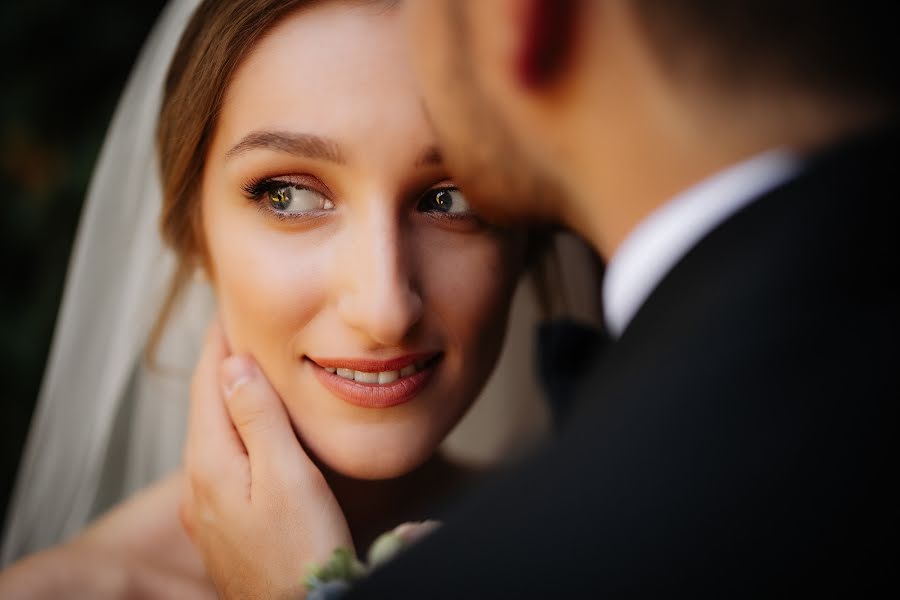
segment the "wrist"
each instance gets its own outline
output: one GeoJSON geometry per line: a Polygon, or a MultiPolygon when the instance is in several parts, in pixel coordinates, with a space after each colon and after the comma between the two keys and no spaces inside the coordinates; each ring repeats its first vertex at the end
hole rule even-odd
{"type": "Polygon", "coordinates": [[[378,537],[372,544],[369,550],[366,564],[360,561],[353,550],[346,548],[335,549],[328,561],[321,565],[315,565],[309,570],[305,580],[305,586],[307,591],[306,600],[335,600],[344,595],[356,581],[366,576],[372,570],[387,562],[403,550],[431,532],[440,525],[436,520],[417,523],[405,523],[378,537]]]}
{"type": "Polygon", "coordinates": [[[78,596],[83,597],[120,597],[127,588],[127,573],[91,552],[84,552],[81,547],[70,545],[61,545],[27,557],[11,566],[0,575],[0,598],[54,598],[78,596]]]}

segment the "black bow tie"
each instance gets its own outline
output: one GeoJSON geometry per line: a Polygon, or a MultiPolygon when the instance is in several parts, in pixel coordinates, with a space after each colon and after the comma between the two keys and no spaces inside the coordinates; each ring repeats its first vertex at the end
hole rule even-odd
{"type": "Polygon", "coordinates": [[[558,427],[570,413],[573,407],[578,384],[595,360],[613,341],[605,331],[569,319],[562,319],[543,323],[538,326],[537,363],[539,378],[546,394],[553,414],[554,423],[558,427]]]}

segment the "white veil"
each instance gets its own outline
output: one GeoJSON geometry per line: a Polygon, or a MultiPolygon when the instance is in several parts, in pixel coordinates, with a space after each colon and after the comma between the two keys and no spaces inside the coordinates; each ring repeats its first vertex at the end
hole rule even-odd
{"type": "Polygon", "coordinates": [[[176,399],[164,397],[141,405],[135,392],[141,388],[142,372],[136,372],[147,336],[159,310],[175,264],[173,255],[163,249],[157,227],[161,197],[154,153],[155,127],[164,77],[182,30],[198,0],[170,0],[144,47],[118,106],[98,160],[81,217],[51,351],[7,515],[2,550],[2,563],[58,542],[82,528],[104,501],[104,493],[112,500],[128,490],[102,488],[136,485],[155,477],[178,462],[184,426],[174,413],[176,399]],[[120,470],[129,475],[130,483],[104,476],[104,470],[120,470]],[[110,464],[107,458],[119,460],[121,464],[110,464]]]}
{"type": "MultiPolygon", "coordinates": [[[[150,367],[144,357],[145,344],[162,305],[175,267],[175,256],[163,246],[157,229],[161,197],[155,158],[155,128],[165,74],[183,28],[199,0],[170,0],[144,47],[126,87],[105,140],[83,209],[51,351],[6,520],[0,565],[69,538],[101,511],[179,465],[188,405],[188,382],[213,305],[212,295],[204,281],[193,281],[168,323],[158,348],[159,365],[150,367]]],[[[525,284],[516,293],[504,353],[480,400],[444,444],[446,452],[463,461],[484,463],[522,448],[547,428],[547,411],[536,385],[533,361],[534,326],[540,311],[525,284]]],[[[558,241],[562,286],[576,315],[597,323],[598,291],[593,263],[587,248],[572,238],[558,241]]]]}

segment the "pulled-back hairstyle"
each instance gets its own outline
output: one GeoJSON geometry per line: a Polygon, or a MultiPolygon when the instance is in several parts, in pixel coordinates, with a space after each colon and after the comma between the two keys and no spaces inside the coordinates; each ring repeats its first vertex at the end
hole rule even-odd
{"type": "MultiPolygon", "coordinates": [[[[258,41],[289,14],[325,0],[205,0],[200,3],[183,32],[166,77],[156,135],[162,194],[160,225],[163,241],[175,250],[178,262],[171,286],[151,335],[148,346],[151,356],[180,292],[198,266],[207,266],[205,245],[202,233],[199,189],[206,158],[227,88],[236,70],[258,41]]],[[[376,4],[391,8],[397,0],[354,0],[356,4],[376,4]]]]}
{"type": "MultiPolygon", "coordinates": [[[[330,0],[203,0],[192,16],[180,40],[167,74],[156,134],[162,193],[160,224],[162,238],[177,254],[178,262],[169,290],[150,336],[147,353],[152,358],[166,322],[174,307],[182,290],[197,268],[209,266],[202,230],[200,184],[207,155],[227,88],[236,70],[258,41],[286,16],[300,9],[330,0]]],[[[539,262],[546,254],[550,236],[535,232],[530,236],[529,261],[535,268],[538,298],[541,306],[549,306],[548,285],[541,282],[546,276],[539,262]]],[[[389,10],[398,4],[398,0],[342,0],[356,4],[372,4],[389,10]]]]}
{"type": "Polygon", "coordinates": [[[258,40],[286,15],[318,0],[204,0],[196,9],[182,35],[167,74],[156,133],[162,197],[160,227],[163,240],[176,251],[178,262],[171,286],[151,337],[150,348],[154,347],[160,336],[162,327],[184,285],[205,257],[199,197],[199,188],[207,154],[227,88],[237,68],[258,40]]]}

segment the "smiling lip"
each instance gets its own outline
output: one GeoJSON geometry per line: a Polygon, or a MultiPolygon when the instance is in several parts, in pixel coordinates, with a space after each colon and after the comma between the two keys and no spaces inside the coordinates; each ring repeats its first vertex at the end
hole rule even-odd
{"type": "Polygon", "coordinates": [[[388,360],[354,359],[334,359],[306,357],[310,363],[317,378],[324,387],[340,398],[354,405],[367,408],[386,408],[402,404],[414,398],[427,384],[434,372],[441,355],[433,352],[408,355],[388,360]],[[366,383],[345,378],[325,369],[348,369],[370,373],[398,371],[414,365],[421,365],[413,374],[401,377],[389,383],[366,383]]]}

